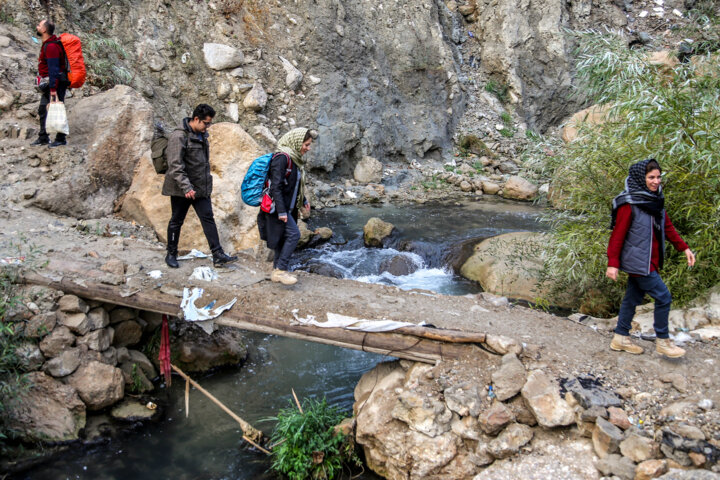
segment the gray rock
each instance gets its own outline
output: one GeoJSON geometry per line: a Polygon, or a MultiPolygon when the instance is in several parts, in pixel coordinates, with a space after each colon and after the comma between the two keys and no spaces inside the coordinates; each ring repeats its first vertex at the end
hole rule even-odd
{"type": "Polygon", "coordinates": [[[143,371],[149,379],[157,378],[158,374],[153,364],[142,352],[135,350],[128,350],[128,360],[124,360],[138,365],[143,371]]]}
{"type": "Polygon", "coordinates": [[[468,416],[477,417],[480,413],[482,405],[482,401],[478,392],[478,389],[476,385],[466,383],[461,385],[454,385],[447,388],[443,392],[446,404],[449,409],[461,416],[468,416]]]}
{"type": "Polygon", "coordinates": [[[253,136],[261,139],[267,143],[274,146],[277,144],[277,140],[270,130],[270,129],[263,125],[255,125],[252,129],[253,136]]]}
{"type": "Polygon", "coordinates": [[[291,90],[297,90],[302,82],[303,80],[303,74],[289,61],[283,57],[279,56],[286,74],[285,85],[291,90]]]}
{"type": "Polygon", "coordinates": [[[58,326],[47,336],[40,342],[39,347],[45,357],[52,358],[60,354],[61,352],[75,344],[76,338],[66,326],[58,326]]]}
{"type": "MultiPolygon", "coordinates": [[[[72,128],[72,143],[64,152],[53,152],[53,181],[44,184],[32,201],[33,205],[55,213],[80,218],[96,218],[113,214],[119,197],[126,193],[132,182],[135,172],[135,168],[149,149],[153,134],[153,108],[140,93],[125,85],[119,85],[108,91],[85,97],[80,97],[68,111],[68,120],[72,128]],[[133,118],[133,122],[127,122],[127,118],[133,118]]],[[[122,277],[117,277],[111,281],[120,282],[122,277]]]]}
{"type": "Polygon", "coordinates": [[[531,441],[534,434],[531,428],[526,425],[514,423],[509,426],[496,438],[488,444],[488,452],[494,457],[500,459],[509,457],[517,453],[521,447],[531,441]]]}
{"type": "Polygon", "coordinates": [[[617,427],[606,420],[598,417],[596,421],[596,425],[592,435],[593,445],[596,453],[600,458],[604,458],[611,454],[619,452],[619,446],[623,439],[623,432],[617,427]]]}
{"type": "Polygon", "coordinates": [[[496,401],[487,409],[478,416],[478,421],[479,425],[484,432],[489,435],[495,435],[503,429],[508,424],[515,421],[515,417],[511,410],[506,407],[503,403],[496,401]]]}
{"type": "Polygon", "coordinates": [[[77,369],[81,362],[81,353],[79,348],[73,348],[63,351],[61,354],[45,363],[43,370],[50,375],[57,378],[64,377],[73,373],[77,369]]]}
{"type": "Polygon", "coordinates": [[[122,370],[126,389],[134,393],[141,393],[153,390],[154,386],[150,380],[149,380],[140,366],[132,362],[125,362],[120,364],[119,368],[122,370]]]}
{"type": "Polygon", "coordinates": [[[87,315],[88,319],[88,325],[90,331],[95,330],[107,327],[110,323],[110,317],[106,310],[100,307],[93,309],[89,311],[87,315]]]}
{"type": "Polygon", "coordinates": [[[25,335],[32,338],[41,338],[50,333],[56,326],[56,312],[46,312],[35,315],[28,321],[25,327],[25,335]]]}
{"type": "Polygon", "coordinates": [[[41,372],[30,372],[28,376],[28,390],[22,394],[19,402],[8,404],[8,409],[4,414],[8,426],[18,432],[22,440],[35,442],[61,442],[77,440],[80,430],[85,427],[86,413],[85,406],[72,386],[66,385],[41,372]]]}
{"type": "Polygon", "coordinates": [[[635,464],[628,458],[615,454],[611,454],[604,458],[602,458],[595,462],[595,465],[598,470],[605,475],[614,475],[623,480],[634,480],[635,476],[635,464]]]}
{"type": "Polygon", "coordinates": [[[365,247],[382,247],[387,238],[390,236],[395,228],[391,223],[385,222],[376,217],[371,217],[363,228],[364,236],[363,235],[365,247]]]}
{"type": "Polygon", "coordinates": [[[92,360],[86,364],[81,366],[71,375],[67,379],[67,383],[76,389],[80,397],[87,406],[88,410],[98,410],[111,405],[122,399],[124,392],[124,377],[122,371],[119,369],[100,362],[92,360]]]}
{"type": "Polygon", "coordinates": [[[599,417],[607,420],[609,415],[607,409],[601,406],[596,405],[582,411],[580,417],[582,421],[595,423],[597,418],[599,417]]]}
{"type": "Polygon", "coordinates": [[[612,407],[622,407],[622,399],[614,393],[600,386],[590,377],[582,377],[580,378],[573,378],[565,382],[563,386],[567,391],[571,392],[580,405],[586,409],[596,406],[605,408],[612,407]]]}
{"type": "Polygon", "coordinates": [[[656,458],[659,453],[659,445],[651,438],[646,437],[634,432],[630,432],[624,440],[622,440],[619,446],[621,454],[637,463],[656,458]]]}
{"type": "Polygon", "coordinates": [[[503,356],[501,367],[492,374],[492,378],[495,395],[498,400],[504,401],[514,396],[520,392],[526,381],[526,371],[523,365],[514,353],[509,353],[503,356]]]}
{"type": "MultiPolygon", "coordinates": [[[[136,310],[130,308],[121,307],[111,310],[109,316],[110,320],[110,324],[114,324],[119,323],[123,321],[130,320],[137,318],[138,314],[136,310]]],[[[145,314],[150,312],[142,312],[145,314]]]]}
{"type": "Polygon", "coordinates": [[[409,275],[417,271],[418,267],[413,261],[412,259],[404,255],[397,255],[382,261],[378,267],[379,273],[387,272],[395,276],[400,276],[409,275]]]}
{"type": "Polygon", "coordinates": [[[19,363],[26,371],[30,371],[39,369],[45,361],[45,359],[39,347],[34,343],[25,341],[15,349],[15,354],[17,355],[19,363]]]}
{"type": "Polygon", "coordinates": [[[135,399],[125,399],[113,407],[110,413],[111,417],[117,420],[127,422],[133,422],[151,420],[154,416],[158,415],[158,410],[148,408],[146,403],[142,403],[135,399]]]}
{"type": "Polygon", "coordinates": [[[355,167],[353,175],[355,180],[361,183],[380,183],[382,180],[383,164],[374,158],[369,156],[363,156],[362,158],[355,167]]]}
{"type": "Polygon", "coordinates": [[[267,103],[267,95],[265,91],[260,83],[255,83],[249,93],[245,97],[243,101],[243,106],[247,109],[252,110],[258,112],[264,109],[267,103]]]}
{"type": "Polygon", "coordinates": [[[494,182],[490,181],[482,181],[482,189],[485,194],[488,194],[493,195],[498,193],[501,189],[500,185],[494,182]]]}
{"type": "Polygon", "coordinates": [[[87,314],[83,313],[67,313],[60,311],[57,314],[58,322],[71,330],[75,335],[84,335],[90,331],[87,314]]]}
{"type": "Polygon", "coordinates": [[[135,345],[141,341],[143,330],[138,322],[132,320],[128,320],[114,325],[114,336],[113,345],[116,347],[125,347],[135,345]]]}
{"type": "Polygon", "coordinates": [[[85,345],[90,349],[99,352],[101,352],[109,348],[112,343],[114,332],[112,326],[104,329],[95,330],[83,336],[77,338],[78,345],[85,345]]]}
{"type": "Polygon", "coordinates": [[[222,70],[229,69],[241,66],[244,62],[244,57],[243,52],[231,46],[215,43],[203,43],[203,53],[205,61],[208,67],[214,70],[222,70]]]}
{"type": "Polygon", "coordinates": [[[85,301],[74,295],[65,295],[59,299],[58,305],[58,309],[63,312],[68,313],[88,313],[89,308],[85,301]]]}
{"type": "Polygon", "coordinates": [[[506,198],[529,201],[534,199],[538,192],[538,187],[522,177],[516,176],[512,176],[507,181],[503,189],[503,196],[506,198]]]}
{"type": "Polygon", "coordinates": [[[404,391],[398,396],[398,401],[392,411],[392,417],[407,424],[410,429],[424,434],[430,437],[437,437],[451,430],[452,413],[447,407],[445,403],[434,397],[428,397],[424,394],[411,391],[404,391]]]}
{"type": "Polygon", "coordinates": [[[107,364],[112,366],[116,366],[118,362],[117,359],[117,351],[115,347],[111,346],[102,352],[101,351],[101,356],[100,361],[107,364]]]}
{"type": "Polygon", "coordinates": [[[568,404],[561,398],[557,387],[546,374],[539,370],[534,370],[528,377],[526,383],[521,390],[523,398],[541,426],[552,428],[553,427],[571,425],[574,421],[574,415],[572,410],[568,404]]]}
{"type": "Polygon", "coordinates": [[[657,479],[660,480],[720,480],[720,474],[705,470],[700,469],[696,470],[690,470],[672,469],[668,472],[657,479]]]}

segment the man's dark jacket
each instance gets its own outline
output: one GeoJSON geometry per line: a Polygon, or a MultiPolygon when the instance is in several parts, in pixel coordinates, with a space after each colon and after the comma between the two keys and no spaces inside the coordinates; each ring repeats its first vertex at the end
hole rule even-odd
{"type": "Polygon", "coordinates": [[[191,119],[187,117],[169,136],[166,152],[168,167],[162,189],[162,194],[168,196],[177,196],[184,197],[186,193],[195,190],[196,198],[211,197],[213,182],[209,159],[209,145],[206,133],[194,133],[189,124],[191,119]]]}

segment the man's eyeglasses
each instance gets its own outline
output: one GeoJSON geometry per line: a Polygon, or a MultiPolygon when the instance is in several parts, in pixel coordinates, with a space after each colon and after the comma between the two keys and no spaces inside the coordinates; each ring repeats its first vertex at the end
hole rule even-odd
{"type": "Polygon", "coordinates": [[[212,123],[212,119],[211,121],[199,120],[207,127],[209,127],[212,123]]]}

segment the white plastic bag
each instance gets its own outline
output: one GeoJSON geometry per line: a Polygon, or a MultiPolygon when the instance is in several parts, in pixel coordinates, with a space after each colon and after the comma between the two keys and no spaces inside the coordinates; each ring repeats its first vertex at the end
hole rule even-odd
{"type": "Polygon", "coordinates": [[[55,133],[62,133],[68,136],[69,132],[69,126],[65,107],[63,102],[51,102],[48,107],[48,111],[46,121],[46,130],[49,136],[55,133]]]}

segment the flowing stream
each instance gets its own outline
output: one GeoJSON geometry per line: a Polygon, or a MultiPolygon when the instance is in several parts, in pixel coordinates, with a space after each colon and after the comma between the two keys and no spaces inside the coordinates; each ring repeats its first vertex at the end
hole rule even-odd
{"type": "MultiPolygon", "coordinates": [[[[543,211],[537,206],[494,200],[470,203],[393,206],[345,206],[315,212],[309,227],[329,226],[335,233],[331,244],[298,252],[294,258],[294,268],[310,270],[324,269],[335,276],[369,282],[396,285],[404,289],[419,288],[455,295],[477,292],[480,287],[454,274],[454,264],[466,256],[478,239],[518,230],[542,231],[545,227],[537,221],[543,211]],[[367,249],[362,244],[362,227],[373,216],[395,224],[398,230],[389,249],[367,249]],[[413,271],[404,275],[380,271],[384,261],[402,256],[401,267],[413,271]]],[[[234,421],[197,391],[191,390],[189,418],[184,413],[184,381],[176,376],[172,387],[161,392],[167,399],[167,412],[159,423],[145,425],[134,431],[92,447],[76,447],[20,477],[28,479],[91,479],[96,480],[216,479],[241,480],[278,478],[269,471],[270,462],[265,455],[247,449],[241,439],[241,431],[234,421]]],[[[277,414],[279,409],[290,405],[292,388],[300,398],[325,396],[329,403],[351,412],[354,388],[361,375],[386,358],[379,355],[280,337],[248,334],[252,358],[243,368],[193,377],[237,414],[270,435],[274,423],[264,420],[277,414]]],[[[373,473],[365,472],[359,479],[379,479],[373,473]]]]}

